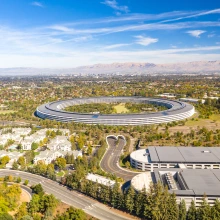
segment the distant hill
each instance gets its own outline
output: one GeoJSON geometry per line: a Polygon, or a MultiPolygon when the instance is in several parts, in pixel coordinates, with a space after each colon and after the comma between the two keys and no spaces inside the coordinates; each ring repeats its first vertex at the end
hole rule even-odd
{"type": "Polygon", "coordinates": [[[39,68],[0,68],[0,76],[13,75],[43,75],[47,74],[51,75],[56,74],[54,75],[67,74],[124,74],[157,74],[162,73],[166,74],[170,73],[175,74],[181,74],[198,73],[203,74],[220,73],[220,61],[195,61],[197,62],[177,63],[165,64],[143,63],[122,63],[102,64],[98,64],[86,66],[82,66],[74,68],[61,69],[39,68]]]}

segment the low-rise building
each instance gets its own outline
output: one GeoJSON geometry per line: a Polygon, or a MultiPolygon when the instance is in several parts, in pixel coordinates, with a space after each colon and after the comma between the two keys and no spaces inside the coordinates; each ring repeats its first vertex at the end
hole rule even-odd
{"type": "Polygon", "coordinates": [[[147,149],[143,149],[135,151],[130,154],[130,160],[131,166],[137,169],[144,171],[152,171],[157,168],[170,168],[185,167],[189,169],[220,169],[220,148],[214,147],[148,147],[147,149]]]}
{"type": "Polygon", "coordinates": [[[162,183],[163,186],[167,186],[170,193],[175,193],[177,202],[179,204],[181,200],[185,199],[186,207],[189,208],[192,200],[195,202],[196,207],[199,207],[202,201],[204,194],[206,195],[206,200],[212,207],[216,199],[220,199],[220,170],[205,169],[201,170],[189,169],[172,168],[168,169],[156,169],[151,173],[143,173],[136,176],[131,180],[131,184],[136,191],[140,191],[144,189],[148,190],[151,183],[162,183]]]}
{"type": "Polygon", "coordinates": [[[55,158],[61,157],[65,157],[66,154],[73,155],[74,155],[74,159],[75,159],[80,156],[82,156],[82,151],[56,151],[44,150],[46,151],[41,151],[39,155],[35,156],[34,160],[33,160],[35,164],[39,161],[43,161],[45,164],[49,164],[53,161],[57,159],[55,158]]]}
{"type": "Polygon", "coordinates": [[[55,151],[51,151],[47,150],[45,151],[41,151],[39,155],[35,156],[34,160],[33,160],[35,164],[39,162],[37,161],[41,161],[45,163],[45,164],[49,164],[54,160],[59,157],[63,157],[63,154],[59,153],[61,152],[55,151]]]}
{"type": "Polygon", "coordinates": [[[47,148],[54,151],[58,150],[65,151],[71,151],[71,142],[69,141],[67,136],[58,136],[52,140],[47,146],[47,148]]]}
{"type": "Polygon", "coordinates": [[[22,148],[24,150],[31,150],[32,148],[31,149],[32,145],[32,142],[33,144],[32,140],[26,139],[21,142],[22,148]]]}
{"type": "Polygon", "coordinates": [[[107,178],[96,174],[88,173],[88,176],[87,174],[86,179],[92,181],[92,182],[96,182],[103,185],[113,187],[115,185],[115,181],[111,180],[107,178]]]}

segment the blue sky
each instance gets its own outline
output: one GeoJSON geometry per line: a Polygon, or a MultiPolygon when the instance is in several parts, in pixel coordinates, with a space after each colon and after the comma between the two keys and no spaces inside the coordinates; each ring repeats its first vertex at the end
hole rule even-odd
{"type": "Polygon", "coordinates": [[[220,1],[216,0],[186,0],[182,1],[174,0],[156,0],[152,1],[146,0],[46,0],[40,1],[18,0],[0,0],[0,68],[13,67],[66,68],[99,63],[128,62],[139,62],[168,63],[198,61],[209,60],[220,60],[220,1]]]}

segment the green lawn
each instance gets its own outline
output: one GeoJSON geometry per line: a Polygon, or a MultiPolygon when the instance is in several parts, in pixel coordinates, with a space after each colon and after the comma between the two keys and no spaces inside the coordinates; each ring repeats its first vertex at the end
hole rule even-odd
{"type": "Polygon", "coordinates": [[[65,173],[62,171],[61,171],[57,173],[57,176],[62,177],[65,173]]]}

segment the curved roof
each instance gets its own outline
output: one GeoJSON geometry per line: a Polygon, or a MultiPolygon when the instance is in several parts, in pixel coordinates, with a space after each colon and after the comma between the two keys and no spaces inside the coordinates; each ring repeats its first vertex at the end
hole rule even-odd
{"type": "MultiPolygon", "coordinates": [[[[104,125],[109,123],[105,123],[105,120],[109,121],[122,120],[124,121],[129,120],[146,120],[140,124],[149,124],[145,121],[148,120],[153,120],[161,118],[173,118],[171,117],[187,113],[191,111],[194,113],[194,107],[190,104],[178,101],[163,99],[154,98],[134,97],[94,97],[92,98],[79,98],[67,100],[57,101],[45,104],[38,107],[36,112],[37,116],[42,118],[46,118],[59,121],[79,121],[76,119],[81,119],[81,121],[91,121],[91,123],[101,123],[102,120],[104,125]],[[69,106],[81,104],[92,103],[112,103],[114,102],[123,102],[146,103],[154,103],[154,104],[166,106],[168,110],[152,113],[128,114],[103,114],[85,113],[69,112],[62,110],[69,106]]],[[[163,123],[163,121],[158,120],[157,124],[158,123],[163,123]]],[[[174,119],[173,121],[179,119],[174,119]]],[[[190,117],[192,114],[189,116],[186,117],[190,117]]]]}

